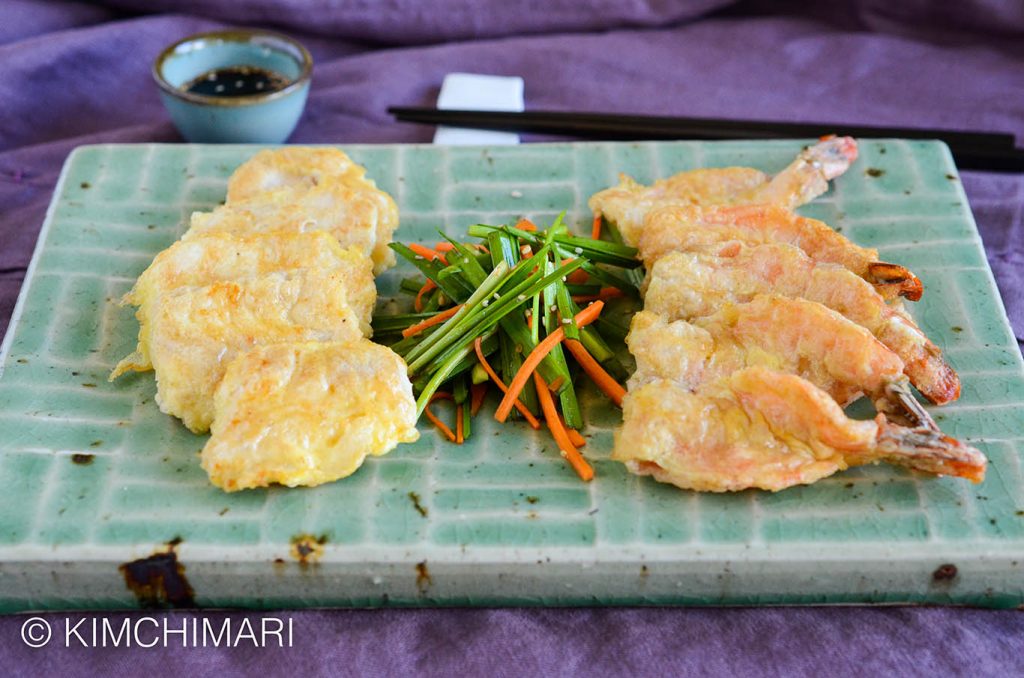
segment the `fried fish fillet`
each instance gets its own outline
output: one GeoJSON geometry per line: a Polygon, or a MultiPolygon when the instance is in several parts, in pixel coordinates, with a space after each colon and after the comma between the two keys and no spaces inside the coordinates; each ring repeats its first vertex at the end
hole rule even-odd
{"type": "Polygon", "coordinates": [[[275,483],[289,486],[316,485],[346,477],[358,469],[367,455],[383,455],[399,444],[417,440],[416,407],[404,361],[390,349],[362,339],[350,342],[285,343],[256,347],[239,355],[229,363],[215,396],[215,418],[210,439],[202,451],[202,464],[213,484],[227,491],[266,486],[275,483]]]}
{"type": "Polygon", "coordinates": [[[365,176],[365,169],[355,164],[340,150],[289,148],[263,151],[238,168],[229,183],[228,203],[210,212],[196,212],[191,216],[189,231],[182,237],[189,239],[200,233],[219,232],[245,233],[281,231],[294,232],[327,231],[344,247],[354,246],[373,260],[375,274],[394,264],[394,253],[387,247],[398,224],[398,209],[393,199],[365,176]]]}
{"type": "Polygon", "coordinates": [[[149,346],[150,316],[162,295],[183,286],[202,286],[216,282],[244,279],[271,272],[305,269],[339,272],[345,284],[347,301],[352,306],[363,334],[370,335],[370,320],[376,297],[371,261],[354,248],[343,249],[328,233],[317,231],[308,233],[256,233],[250,234],[210,233],[177,242],[159,254],[122,301],[139,307],[136,314],[140,327],[137,350],[121,361],[112,374],[112,379],[127,371],[144,371],[152,369],[149,346]]]}
{"type": "Polygon", "coordinates": [[[236,354],[256,346],[285,342],[310,341],[343,341],[361,339],[360,321],[348,301],[345,271],[311,269],[274,273],[233,281],[216,282],[210,285],[180,287],[162,296],[147,317],[149,351],[158,384],[157,402],[163,412],[179,417],[194,432],[206,432],[214,416],[213,395],[227,365],[236,354]]]}
{"type": "Polygon", "coordinates": [[[345,183],[354,183],[365,178],[365,168],[355,163],[341,150],[330,147],[312,147],[289,146],[276,149],[260,151],[237,168],[229,178],[227,190],[227,204],[249,200],[266,192],[284,188],[299,192],[337,179],[345,183]]]}
{"type": "Polygon", "coordinates": [[[737,167],[698,169],[684,172],[657,181],[651,186],[645,186],[625,175],[620,175],[620,184],[592,195],[588,203],[591,210],[616,226],[627,244],[638,245],[647,214],[662,206],[692,206],[770,204],[792,209],[813,199],[828,190],[828,181],[844,173],[857,157],[857,144],[851,137],[832,137],[802,151],[790,165],[773,177],[753,168],[737,167]]]}
{"type": "Polygon", "coordinates": [[[801,377],[761,367],[750,367],[736,372],[693,393],[667,380],[654,381],[628,393],[624,401],[624,423],[616,433],[612,458],[625,463],[630,471],[690,490],[721,492],[757,488],[775,491],[815,481],[855,465],[884,461],[931,473],[957,476],[981,483],[987,462],[981,452],[928,428],[909,428],[892,424],[882,415],[867,421],[851,420],[828,394],[801,377]]]}

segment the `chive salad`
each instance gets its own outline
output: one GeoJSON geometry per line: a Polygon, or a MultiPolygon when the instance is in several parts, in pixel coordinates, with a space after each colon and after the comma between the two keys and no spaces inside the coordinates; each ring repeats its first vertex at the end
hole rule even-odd
{"type": "Polygon", "coordinates": [[[639,298],[637,249],[624,245],[611,228],[612,242],[600,239],[602,220],[596,216],[591,237],[572,235],[560,217],[544,231],[525,218],[512,225],[471,225],[467,233],[472,242],[459,242],[441,233],[443,240],[434,246],[392,243],[390,248],[417,268],[421,275],[404,279],[399,288],[414,297],[415,312],[374,317],[374,338],[387,344],[406,360],[417,399],[417,414],[426,416],[450,441],[460,444],[471,436],[473,419],[479,412],[489,387],[500,389],[502,399],[493,416],[500,422],[519,416],[537,430],[545,423],[566,460],[583,480],[589,481],[595,473],[578,449],[587,442],[579,432],[584,425],[573,376],[585,375],[619,407],[626,390],[621,385],[627,374],[608,341],[621,342],[626,332],[622,326],[602,316],[606,302],[615,297],[639,298]],[[452,401],[455,413],[454,426],[446,425],[429,407],[437,400],[452,401]]]}

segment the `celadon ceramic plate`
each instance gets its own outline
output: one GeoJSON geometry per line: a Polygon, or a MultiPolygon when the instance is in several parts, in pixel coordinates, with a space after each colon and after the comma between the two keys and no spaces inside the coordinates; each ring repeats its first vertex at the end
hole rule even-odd
{"type": "MultiPolygon", "coordinates": [[[[949,152],[937,142],[869,141],[861,144],[861,158],[831,192],[801,210],[917,272],[927,289],[912,313],[963,376],[961,401],[933,412],[944,430],[983,449],[992,461],[984,484],[922,477],[884,464],[855,469],[814,484],[777,493],[695,494],[629,475],[608,458],[620,413],[596,392],[584,390],[583,405],[596,480],[585,485],[568,469],[547,435],[480,416],[468,444],[452,446],[425,425],[419,442],[372,460],[349,479],[313,489],[278,488],[227,495],[209,484],[196,456],[205,441],[156,409],[152,373],[106,382],[112,365],[134,346],[137,327],[132,310],[116,304],[154,255],[178,238],[191,211],[209,209],[224,198],[226,178],[255,147],[167,145],[93,146],[76,149],[66,164],[3,349],[0,407],[0,610],[169,605],[278,607],[287,606],[864,603],[960,603],[1006,607],[1024,604],[1024,485],[1020,463],[1024,428],[1024,372],[949,152]]],[[[345,147],[400,204],[402,241],[437,241],[436,227],[458,236],[471,222],[501,222],[525,215],[545,224],[565,208],[570,224],[589,224],[585,200],[625,171],[643,182],[689,168],[743,164],[777,172],[800,150],[800,142],[546,144],[491,148],[408,146],[345,147]]],[[[410,269],[400,266],[378,279],[384,303],[410,269]]]]}

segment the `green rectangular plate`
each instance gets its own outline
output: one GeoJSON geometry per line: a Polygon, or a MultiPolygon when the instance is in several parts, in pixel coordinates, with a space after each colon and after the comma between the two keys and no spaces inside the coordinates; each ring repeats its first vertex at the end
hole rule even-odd
{"type": "MultiPolygon", "coordinates": [[[[1024,604],[1024,487],[1020,457],[1024,435],[1024,371],[950,154],[938,143],[881,140],[861,143],[861,158],[829,193],[801,210],[917,272],[927,289],[912,312],[964,378],[961,400],[934,413],[946,432],[977,444],[992,460],[985,483],[921,477],[887,465],[864,467],[781,493],[695,494],[629,475],[609,458],[619,413],[595,392],[584,390],[582,400],[597,478],[588,485],[577,480],[545,434],[479,417],[468,445],[449,445],[427,426],[420,441],[368,462],[352,478],[313,489],[275,488],[227,495],[209,484],[197,461],[203,440],[157,410],[151,373],[106,382],[111,366],[134,346],[137,329],[132,310],[116,304],[154,255],[178,238],[191,211],[209,209],[222,200],[229,173],[257,149],[243,146],[117,145],[81,147],[67,160],[2,351],[0,406],[0,610],[133,607],[148,602],[188,603],[182,591],[139,601],[118,566],[171,549],[200,606],[263,607],[429,605],[956,603],[1008,607],[1024,604]]],[[[589,224],[585,199],[627,171],[642,182],[690,168],[741,164],[778,172],[801,148],[800,142],[526,144],[514,147],[353,146],[345,148],[399,202],[402,218],[400,240],[434,242],[437,227],[459,236],[471,222],[501,222],[525,215],[545,224],[565,208],[571,224],[589,224]]],[[[384,304],[408,269],[399,267],[378,279],[384,304]]],[[[172,584],[177,577],[171,555],[145,562],[172,584]]]]}

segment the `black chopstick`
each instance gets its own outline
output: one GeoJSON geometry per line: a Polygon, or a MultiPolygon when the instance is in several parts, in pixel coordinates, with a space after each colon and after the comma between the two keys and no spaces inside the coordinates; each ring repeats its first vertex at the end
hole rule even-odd
{"type": "Polygon", "coordinates": [[[392,107],[387,110],[400,121],[473,128],[549,134],[611,140],[728,139],[812,138],[828,134],[836,134],[867,138],[939,139],[949,146],[959,167],[963,169],[980,169],[1002,171],[1024,171],[1024,152],[1014,148],[1014,135],[1000,132],[968,132],[944,129],[908,128],[820,123],[800,123],[629,115],[551,111],[534,111],[518,113],[405,107],[392,107]]]}

